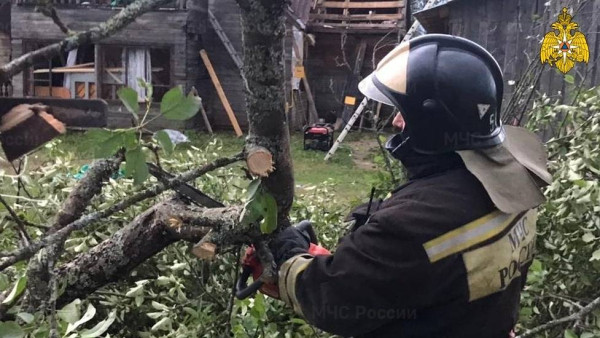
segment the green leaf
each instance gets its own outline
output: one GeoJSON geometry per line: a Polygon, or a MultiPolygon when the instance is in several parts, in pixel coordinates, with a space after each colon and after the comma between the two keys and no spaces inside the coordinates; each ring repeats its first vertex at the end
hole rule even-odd
{"type": "Polygon", "coordinates": [[[117,91],[117,95],[123,104],[126,108],[134,117],[136,121],[136,124],[139,124],[139,115],[138,117],[139,112],[138,93],[133,89],[128,87],[124,87],[117,91]]]}
{"type": "Polygon", "coordinates": [[[93,150],[95,158],[104,158],[112,156],[121,148],[129,149],[134,148],[139,144],[134,130],[112,130],[96,129],[86,133],[86,139],[84,142],[88,148],[93,150]]]}
{"type": "Polygon", "coordinates": [[[147,178],[149,173],[148,168],[146,162],[145,154],[143,153],[142,148],[138,146],[138,147],[127,151],[125,156],[126,158],[125,174],[129,177],[132,177],[134,180],[134,184],[138,185],[143,183],[147,178]]]}
{"type": "Polygon", "coordinates": [[[262,199],[263,215],[264,219],[260,226],[261,233],[269,234],[273,232],[277,227],[277,205],[276,201],[272,195],[268,193],[264,192],[262,195],[262,199]]]}
{"type": "Polygon", "coordinates": [[[82,317],[78,320],[72,324],[68,324],[67,329],[65,334],[68,334],[76,329],[81,325],[87,322],[92,319],[95,315],[96,314],[96,310],[94,306],[92,304],[88,304],[86,311],[82,317]]]}
{"type": "Polygon", "coordinates": [[[147,83],[143,78],[139,78],[137,79],[139,87],[147,89],[146,90],[146,96],[148,100],[151,100],[153,96],[153,87],[151,83],[147,83]]]}
{"type": "Polygon", "coordinates": [[[27,278],[25,274],[18,279],[10,293],[7,296],[2,302],[2,304],[10,304],[18,298],[24,290],[26,286],[27,282],[27,278]]]}
{"type": "Polygon", "coordinates": [[[165,311],[170,311],[170,308],[167,306],[161,303],[154,301],[151,302],[152,307],[158,310],[165,311]]]}
{"type": "Polygon", "coordinates": [[[577,334],[575,334],[572,330],[568,329],[564,331],[564,338],[578,338],[577,334]]]}
{"type": "Polygon", "coordinates": [[[26,324],[30,324],[34,319],[34,315],[31,314],[26,312],[19,312],[21,313],[17,313],[17,317],[24,321],[26,324]]]}
{"type": "Polygon", "coordinates": [[[155,137],[167,155],[171,155],[175,147],[166,131],[162,130],[160,130],[154,134],[155,137]]]}
{"type": "Polygon", "coordinates": [[[534,259],[530,267],[530,270],[533,272],[540,272],[543,270],[543,266],[541,261],[537,259],[534,259]]]}
{"type": "Polygon", "coordinates": [[[570,84],[574,84],[575,80],[574,76],[567,74],[564,77],[565,82],[566,82],[570,84]]]}
{"type": "Polygon", "coordinates": [[[98,337],[108,330],[108,329],[112,324],[116,318],[116,311],[111,311],[108,317],[108,318],[100,322],[95,326],[91,329],[82,331],[80,334],[82,338],[93,338],[98,337]]]}
{"type": "Polygon", "coordinates": [[[163,317],[168,314],[165,312],[153,312],[145,314],[150,318],[155,320],[159,318],[163,317]]]}
{"type": "Polygon", "coordinates": [[[7,321],[9,322],[0,322],[0,338],[20,338],[25,337],[25,333],[23,330],[16,322],[12,321],[7,321]]]}
{"type": "Polygon", "coordinates": [[[595,251],[594,251],[591,258],[590,257],[590,261],[600,260],[600,249],[599,249],[595,251]]]}
{"type": "Polygon", "coordinates": [[[582,236],[582,240],[586,243],[587,243],[591,242],[595,240],[595,236],[591,233],[586,233],[582,236]]]}
{"type": "Polygon", "coordinates": [[[79,306],[81,302],[79,299],[75,299],[75,300],[68,304],[58,311],[57,312],[58,316],[64,321],[70,324],[72,324],[79,320],[81,315],[80,311],[79,306]]]}
{"type": "MultiPolygon", "coordinates": [[[[10,286],[10,282],[8,276],[5,274],[0,274],[0,291],[4,291],[5,290],[10,286]]],[[[3,205],[3,209],[5,209],[3,205]]]]}
{"type": "Polygon", "coordinates": [[[151,331],[163,330],[164,331],[171,331],[171,326],[172,322],[171,318],[166,317],[164,318],[163,318],[158,322],[154,325],[152,326],[151,331]]]}
{"type": "Polygon", "coordinates": [[[289,321],[292,323],[300,325],[305,325],[307,324],[305,320],[298,318],[291,318],[289,321]]]}
{"type": "Polygon", "coordinates": [[[262,214],[261,199],[257,197],[252,199],[246,203],[242,212],[240,216],[240,222],[245,225],[247,225],[258,222],[263,217],[262,214]]]}
{"type": "Polygon", "coordinates": [[[143,295],[139,295],[135,297],[135,303],[137,307],[139,307],[143,304],[144,300],[144,296],[143,295]]]}
{"type": "Polygon", "coordinates": [[[127,297],[135,297],[143,295],[144,288],[144,284],[141,284],[131,288],[125,295],[127,297]]]}
{"type": "Polygon", "coordinates": [[[259,190],[261,184],[261,180],[259,179],[255,179],[249,183],[247,190],[247,200],[249,201],[253,199],[256,195],[259,190]]]}
{"type": "Polygon", "coordinates": [[[161,112],[165,118],[172,120],[186,120],[194,116],[200,108],[201,103],[201,99],[197,96],[190,92],[187,98],[184,94],[181,86],[178,86],[168,91],[163,97],[161,103],[161,112]]]}

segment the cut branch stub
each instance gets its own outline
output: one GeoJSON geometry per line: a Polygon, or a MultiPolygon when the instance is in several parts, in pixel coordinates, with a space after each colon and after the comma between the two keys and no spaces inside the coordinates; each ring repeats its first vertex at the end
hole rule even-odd
{"type": "Polygon", "coordinates": [[[211,242],[211,239],[214,232],[212,230],[203,237],[201,241],[194,245],[192,249],[192,253],[197,257],[203,260],[211,260],[215,258],[217,249],[217,245],[211,242]]]}
{"type": "Polygon", "coordinates": [[[248,151],[247,159],[246,159],[248,168],[251,174],[260,177],[268,177],[274,170],[273,154],[267,149],[259,146],[254,146],[256,147],[251,147],[248,151]]]}
{"type": "Polygon", "coordinates": [[[194,246],[192,250],[192,253],[197,257],[203,260],[211,260],[216,256],[216,252],[217,248],[216,244],[208,242],[200,242],[194,246]]]}

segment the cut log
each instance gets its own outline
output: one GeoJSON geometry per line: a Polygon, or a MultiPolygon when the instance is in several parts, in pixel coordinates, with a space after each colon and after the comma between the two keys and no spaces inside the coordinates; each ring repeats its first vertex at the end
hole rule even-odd
{"type": "Polygon", "coordinates": [[[268,177],[274,170],[273,154],[267,149],[259,146],[256,146],[251,148],[248,152],[247,159],[247,165],[250,172],[252,175],[260,177],[268,177]]]}

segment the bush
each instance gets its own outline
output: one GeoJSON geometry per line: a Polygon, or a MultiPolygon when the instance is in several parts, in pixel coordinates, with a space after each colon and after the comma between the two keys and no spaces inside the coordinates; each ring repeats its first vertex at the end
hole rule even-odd
{"type": "MultiPolygon", "coordinates": [[[[527,286],[522,298],[521,326],[531,328],[578,311],[583,306],[600,295],[600,136],[600,87],[581,93],[572,105],[561,105],[545,97],[535,102],[527,127],[543,135],[551,135],[547,143],[550,170],[553,175],[553,183],[544,191],[548,201],[541,206],[538,223],[538,254],[530,272],[527,286]]],[[[538,337],[600,337],[600,309],[583,319],[549,331],[538,337]]]]}

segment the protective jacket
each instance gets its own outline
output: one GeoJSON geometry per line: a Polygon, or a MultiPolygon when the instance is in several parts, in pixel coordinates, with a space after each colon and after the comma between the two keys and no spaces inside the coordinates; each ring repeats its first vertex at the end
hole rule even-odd
{"type": "Polygon", "coordinates": [[[536,211],[528,210],[510,214],[499,211],[480,182],[465,166],[460,156],[455,153],[431,156],[409,152],[400,158],[410,174],[408,183],[393,191],[390,197],[372,204],[369,215],[365,215],[367,207],[363,205],[354,210],[350,218],[360,226],[343,238],[333,255],[314,257],[306,254],[293,257],[284,263],[280,270],[279,288],[282,299],[291,305],[311,323],[328,332],[344,336],[365,337],[450,337],[507,338],[517,321],[520,296],[534,252],[536,211]]]}

